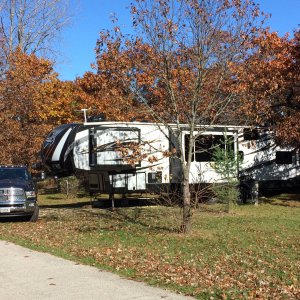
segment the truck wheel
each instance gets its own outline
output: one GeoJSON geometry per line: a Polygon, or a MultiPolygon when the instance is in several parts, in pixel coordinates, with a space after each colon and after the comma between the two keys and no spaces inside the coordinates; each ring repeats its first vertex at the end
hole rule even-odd
{"type": "Polygon", "coordinates": [[[35,210],[32,216],[31,216],[29,221],[32,222],[36,222],[38,220],[39,212],[39,208],[40,207],[36,206],[35,210]]]}

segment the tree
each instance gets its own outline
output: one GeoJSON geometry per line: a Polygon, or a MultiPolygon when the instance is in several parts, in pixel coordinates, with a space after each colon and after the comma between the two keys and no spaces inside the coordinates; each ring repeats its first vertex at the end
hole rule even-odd
{"type": "Polygon", "coordinates": [[[34,53],[38,55],[46,56],[52,54],[54,50],[54,43],[57,39],[61,30],[70,20],[70,12],[69,1],[63,0],[0,0],[0,9],[1,15],[0,22],[1,30],[5,45],[6,58],[19,47],[26,54],[34,53]]]}
{"type": "Polygon", "coordinates": [[[0,157],[0,164],[25,164],[30,165],[38,161],[38,153],[41,147],[41,144],[45,136],[56,123],[75,121],[76,117],[74,114],[75,109],[66,109],[66,107],[80,108],[80,98],[77,96],[75,84],[71,82],[62,82],[57,78],[57,74],[53,71],[53,66],[51,62],[47,60],[38,58],[35,54],[27,55],[18,50],[12,53],[9,59],[9,68],[5,70],[4,76],[0,81],[0,115],[1,127],[0,138],[2,142],[0,157]]]}
{"type": "Polygon", "coordinates": [[[232,203],[236,203],[239,197],[238,184],[237,176],[239,165],[241,161],[240,157],[235,154],[234,149],[234,140],[226,135],[226,131],[224,134],[224,142],[216,146],[213,150],[213,167],[217,173],[222,176],[222,182],[217,182],[212,185],[212,189],[216,196],[219,202],[227,204],[227,212],[229,212],[231,202],[232,203]]]}
{"type": "Polygon", "coordinates": [[[254,41],[256,51],[246,60],[244,64],[237,66],[237,81],[233,83],[240,92],[240,96],[245,104],[244,109],[245,113],[253,120],[252,124],[259,125],[264,125],[273,130],[275,137],[279,143],[287,145],[300,146],[300,31],[296,31],[293,38],[289,38],[289,36],[279,37],[277,33],[266,30],[254,41]]]}
{"type": "MultiPolygon", "coordinates": [[[[128,89],[124,88],[122,84],[115,79],[113,79],[105,72],[100,72],[97,74],[90,72],[86,72],[82,78],[77,78],[75,82],[78,89],[79,96],[84,104],[84,107],[89,108],[89,113],[95,115],[102,113],[104,113],[108,119],[119,121],[129,121],[135,118],[140,113],[140,119],[143,118],[141,111],[139,111],[140,105],[134,101],[133,96],[128,89]]],[[[98,69],[105,69],[112,68],[120,63],[117,57],[114,57],[114,53],[110,53],[110,59],[99,61],[98,69]],[[110,63],[109,67],[104,64],[110,63]],[[104,65],[100,67],[103,62],[104,65]]],[[[145,115],[143,119],[147,119],[145,115]]]]}
{"type": "Polygon", "coordinates": [[[238,98],[228,85],[235,77],[233,65],[243,62],[252,50],[254,37],[258,35],[261,24],[261,14],[257,5],[251,0],[140,0],[136,0],[131,7],[133,21],[138,37],[129,37],[122,34],[117,26],[111,32],[102,32],[97,44],[97,76],[103,77],[114,86],[116,91],[122,91],[130,95],[130,99],[141,108],[142,115],[146,111],[149,117],[155,122],[166,125],[171,122],[176,124],[176,129],[169,128],[177,146],[177,156],[180,161],[182,170],[182,184],[183,206],[182,229],[186,234],[191,230],[192,218],[190,185],[189,185],[192,151],[195,140],[204,129],[203,124],[212,125],[227,118],[227,124],[233,109],[238,110],[240,104],[238,98]],[[182,122],[187,125],[190,137],[187,158],[184,154],[185,150],[180,134],[182,122]]]}

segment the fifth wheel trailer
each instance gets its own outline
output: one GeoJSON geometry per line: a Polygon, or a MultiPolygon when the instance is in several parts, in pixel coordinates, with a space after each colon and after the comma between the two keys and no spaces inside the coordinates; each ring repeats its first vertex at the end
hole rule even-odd
{"type": "MultiPolygon", "coordinates": [[[[92,193],[128,193],[152,191],[159,191],[172,185],[181,184],[182,172],[178,158],[174,155],[165,155],[178,147],[173,135],[176,126],[171,124],[166,125],[141,122],[121,122],[104,121],[98,122],[73,123],[61,125],[53,129],[44,140],[41,151],[42,163],[48,172],[59,177],[73,175],[83,176],[88,184],[88,190],[92,193]],[[123,145],[139,145],[136,149],[129,150],[123,145]],[[134,159],[130,156],[134,150],[134,157],[140,159],[134,159]]],[[[243,157],[237,172],[237,176],[246,182],[250,180],[257,182],[265,189],[277,187],[299,187],[300,170],[299,155],[299,149],[283,148],[276,145],[269,131],[262,129],[250,130],[250,128],[239,126],[213,125],[215,126],[201,126],[194,133],[197,137],[194,147],[190,173],[190,184],[221,182],[225,180],[215,170],[212,156],[214,147],[218,144],[224,146],[225,136],[233,141],[232,148],[237,156],[243,157]]],[[[189,129],[183,124],[179,133],[183,149],[187,149],[187,144],[189,140],[189,129]]]]}

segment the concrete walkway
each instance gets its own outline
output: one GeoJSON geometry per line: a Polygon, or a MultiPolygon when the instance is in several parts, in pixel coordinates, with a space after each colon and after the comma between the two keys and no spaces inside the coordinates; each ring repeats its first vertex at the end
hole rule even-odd
{"type": "Polygon", "coordinates": [[[132,299],[137,300],[142,299],[147,300],[164,299],[173,300],[194,299],[192,298],[183,296],[160,289],[148,286],[142,283],[124,279],[108,272],[101,271],[96,268],[86,266],[47,254],[34,251],[21,247],[5,241],[0,241],[0,299],[9,300],[42,300],[46,299],[65,300],[93,299],[108,300],[127,300],[132,299]]]}

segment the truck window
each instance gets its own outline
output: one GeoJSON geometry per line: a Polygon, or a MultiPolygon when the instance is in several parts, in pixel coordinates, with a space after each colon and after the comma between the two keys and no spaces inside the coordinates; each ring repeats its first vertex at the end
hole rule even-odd
{"type": "Polygon", "coordinates": [[[7,180],[20,179],[27,180],[29,179],[29,175],[26,169],[22,169],[6,168],[1,168],[0,171],[0,180],[7,180]]]}

